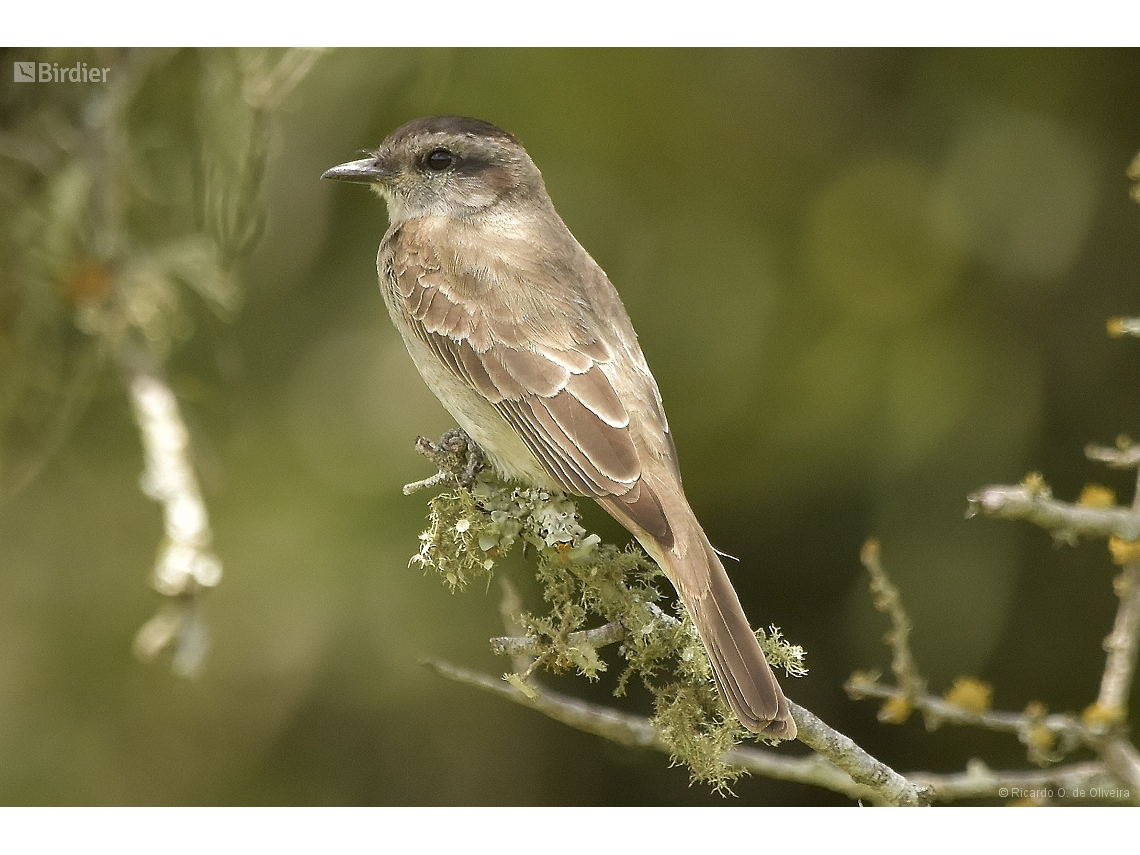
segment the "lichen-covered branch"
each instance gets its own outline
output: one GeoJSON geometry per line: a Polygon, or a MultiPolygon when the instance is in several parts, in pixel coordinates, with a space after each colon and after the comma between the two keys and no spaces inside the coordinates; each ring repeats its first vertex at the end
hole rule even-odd
{"type": "MultiPolygon", "coordinates": [[[[1071,803],[1075,801],[1121,802],[1131,797],[1102,761],[1090,761],[1032,770],[992,770],[979,761],[971,761],[964,772],[941,774],[917,771],[900,776],[872,759],[855,766],[856,774],[868,782],[860,782],[821,752],[792,758],[777,750],[737,744],[724,753],[722,762],[771,779],[815,786],[861,801],[884,805],[942,803],[973,799],[1005,799],[1045,803],[1071,803]]],[[[539,712],[559,722],[625,746],[670,752],[649,719],[568,696],[532,682],[526,692],[506,681],[443,661],[425,661],[425,665],[438,675],[493,694],[539,712]]],[[[798,727],[820,735],[826,741],[834,731],[794,703],[792,709],[798,727]]],[[[852,766],[850,748],[839,739],[837,757],[847,766],[852,766]]]]}
{"type": "Polygon", "coordinates": [[[980,511],[990,516],[1005,519],[1024,519],[1051,531],[1057,539],[1072,543],[1080,535],[1107,537],[1114,536],[1127,540],[1140,539],[1140,516],[1131,509],[1066,503],[1052,498],[1051,492],[1037,476],[1032,476],[1020,485],[998,485],[986,487],[968,496],[968,517],[980,511]]]}
{"type": "Polygon", "coordinates": [[[861,561],[870,576],[870,589],[875,608],[889,617],[893,628],[883,637],[893,654],[891,667],[896,679],[908,697],[917,696],[925,692],[925,682],[920,675],[909,645],[909,635],[913,625],[902,606],[900,593],[890,580],[882,566],[879,541],[870,538],[864,545],[860,555],[861,561]]]}
{"type": "MultiPolygon", "coordinates": [[[[1056,538],[1071,542],[1080,534],[1107,537],[1112,560],[1123,568],[1113,583],[1119,602],[1111,633],[1104,640],[1106,659],[1097,701],[1085,710],[1078,725],[1066,724],[1063,729],[1099,754],[1111,772],[1140,795],[1140,756],[1127,737],[1128,701],[1132,692],[1140,643],[1140,473],[1131,506],[1117,506],[1110,492],[1101,488],[1087,488],[1076,505],[1055,501],[1040,475],[1031,475],[1022,485],[989,487],[970,496],[971,510],[980,510],[997,517],[1026,519],[1052,531],[1056,538]]],[[[1085,451],[1087,457],[1115,468],[1140,467],[1140,448],[1122,436],[1113,447],[1089,445],[1085,451]]],[[[1140,333],[1140,320],[1117,317],[1109,322],[1109,332],[1115,336],[1140,333]]]]}
{"type": "MultiPolygon", "coordinates": [[[[1133,683],[1140,639],[1140,555],[1135,544],[1115,544],[1114,557],[1122,557],[1123,571],[1114,581],[1114,590],[1120,600],[1112,631],[1103,641],[1107,656],[1096,706],[1105,713],[1118,712],[1120,721],[1124,719],[1133,683]]],[[[1140,481],[1139,479],[1131,510],[1140,516],[1140,481]]]]}
{"type": "MultiPolygon", "coordinates": [[[[1057,762],[1080,746],[1090,749],[1101,757],[1101,776],[1116,799],[1140,803],[1140,756],[1125,735],[1126,706],[1134,674],[1140,625],[1140,554],[1135,543],[1112,537],[1109,551],[1125,569],[1115,584],[1121,600],[1113,632],[1105,641],[1107,656],[1099,699],[1079,717],[1067,714],[1047,714],[1042,704],[1032,702],[1023,713],[991,711],[991,690],[984,682],[961,677],[944,698],[916,690],[914,680],[902,678],[913,665],[898,627],[910,625],[904,609],[879,560],[877,543],[864,548],[863,562],[870,573],[877,606],[891,615],[894,630],[886,637],[895,653],[894,669],[898,685],[886,685],[873,674],[854,674],[845,685],[850,697],[884,699],[880,720],[901,724],[914,708],[923,713],[929,730],[948,722],[1015,734],[1027,747],[1030,761],[1043,765],[1057,762]],[[895,596],[882,596],[884,580],[895,596]],[[910,664],[900,668],[900,660],[910,664]]],[[[1065,539],[1073,537],[1075,519],[1087,524],[1091,512],[1110,510],[1126,515],[1140,515],[1140,486],[1131,509],[1115,508],[1110,492],[1100,487],[1086,488],[1078,505],[1054,503],[1040,476],[1031,476],[1021,486],[986,488],[985,495],[1011,499],[1018,515],[1050,527],[1065,539]]],[[[1129,442],[1118,442],[1117,449],[1089,448],[1088,455],[1117,466],[1133,458],[1129,442]]],[[[1000,502],[985,503],[976,495],[970,498],[993,510],[1000,502]]]]}
{"type": "MultiPolygon", "coordinates": [[[[566,645],[573,648],[590,647],[595,649],[623,640],[628,634],[624,626],[618,622],[610,622],[595,628],[573,632],[567,635],[565,641],[566,645]]],[[[523,637],[495,637],[490,639],[491,651],[497,655],[524,656],[539,657],[545,652],[541,640],[530,636],[523,637]]]]}
{"type": "Polygon", "coordinates": [[[1108,772],[1105,762],[1091,761],[1061,765],[1046,769],[1018,770],[992,770],[979,760],[971,760],[964,772],[945,774],[915,772],[908,775],[909,780],[929,787],[936,802],[950,802],[968,799],[1006,799],[1023,804],[1069,804],[1085,802],[1119,803],[1130,801],[1130,791],[1120,786],[1120,782],[1108,772]]]}
{"type": "MultiPolygon", "coordinates": [[[[676,618],[659,607],[658,568],[637,553],[618,552],[578,526],[576,509],[567,497],[503,485],[471,468],[472,442],[451,431],[438,444],[419,438],[416,447],[441,469],[433,481],[457,485],[471,479],[473,489],[460,488],[432,499],[429,529],[421,536],[422,548],[412,562],[439,572],[454,589],[489,571],[519,537],[535,550],[550,615],[539,617],[523,613],[510,586],[502,611],[509,631],[525,633],[491,639],[493,652],[514,657],[518,670],[500,680],[440,662],[431,666],[439,673],[530,706],[566,724],[621,743],[667,751],[674,761],[687,764],[693,777],[723,789],[744,769],[783,779],[815,783],[856,798],[884,804],[915,805],[928,803],[926,789],[911,783],[804,708],[791,703],[801,742],[815,750],[817,757],[796,759],[739,744],[746,735],[717,694],[702,647],[683,609],[676,618]],[[628,679],[636,674],[655,697],[656,712],[651,719],[628,715],[550,692],[532,677],[537,666],[560,670],[571,667],[590,678],[606,668],[598,649],[619,642],[626,665],[615,694],[621,694],[628,679]],[[598,626],[582,627],[592,615],[604,618],[598,626]]],[[[787,643],[774,627],[759,636],[771,663],[791,673],[802,672],[803,651],[787,643]]]]}
{"type": "Polygon", "coordinates": [[[976,727],[997,732],[1015,734],[1027,745],[1048,742],[1049,746],[1062,745],[1064,754],[1082,745],[1091,747],[1102,733],[1084,723],[1076,716],[1061,713],[1047,714],[1033,706],[1028,712],[997,711],[972,707],[929,693],[910,695],[902,688],[882,683],[871,674],[857,673],[846,682],[844,688],[852,699],[875,699],[890,701],[906,702],[924,715],[928,729],[933,730],[945,724],[976,727]]]}
{"type": "MultiPolygon", "coordinates": [[[[915,805],[928,802],[921,787],[915,787],[902,776],[868,754],[849,738],[831,728],[807,709],[789,701],[790,710],[799,730],[798,739],[828,761],[828,789],[881,803],[915,805]],[[841,771],[840,777],[833,774],[836,770],[841,771]]],[[[628,633],[620,623],[609,623],[593,629],[572,634],[566,638],[567,644],[601,646],[623,640],[628,633]]],[[[545,651],[541,640],[530,637],[500,637],[491,639],[492,651],[499,654],[539,656],[545,651]]],[[[771,752],[762,752],[758,758],[753,750],[737,745],[727,750],[721,758],[724,763],[766,774],[769,757],[779,757],[771,752]]],[[[530,691],[545,692],[531,682],[514,689],[528,696],[530,691]]],[[[649,747],[660,747],[666,743],[658,736],[654,736],[649,747]]],[[[637,720],[653,730],[652,720],[637,720]]],[[[813,776],[825,767],[811,766],[813,776]]],[[[676,621],[663,613],[658,619],[676,621]]],[[[550,715],[547,709],[531,704],[550,715]]],[[[793,780],[785,776],[772,776],[788,780],[793,780]]]]}
{"type": "MultiPolygon", "coordinates": [[[[858,799],[880,804],[907,805],[925,803],[924,788],[912,784],[865,753],[851,752],[852,743],[798,705],[791,706],[798,727],[805,726],[813,740],[826,750],[832,751],[863,780],[857,781],[846,771],[819,754],[803,757],[787,757],[773,750],[737,745],[727,750],[722,758],[723,762],[770,778],[818,786],[858,799]]],[[[671,747],[647,718],[625,713],[555,692],[534,682],[529,683],[527,692],[506,681],[445,662],[427,661],[426,665],[439,675],[483,690],[536,710],[561,723],[626,746],[671,752],[671,747]]]]}
{"type": "Polygon", "coordinates": [[[850,775],[854,781],[872,788],[885,803],[903,806],[917,806],[930,803],[930,795],[924,788],[915,784],[866,752],[848,737],[830,727],[811,712],[789,700],[789,705],[799,732],[797,739],[805,744],[850,775]]]}

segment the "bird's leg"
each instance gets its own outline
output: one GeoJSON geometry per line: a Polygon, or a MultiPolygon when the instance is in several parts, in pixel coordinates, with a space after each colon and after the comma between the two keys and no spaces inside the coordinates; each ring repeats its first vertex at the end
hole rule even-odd
{"type": "Polygon", "coordinates": [[[469,489],[473,486],[477,477],[486,467],[486,460],[481,448],[461,429],[455,429],[462,436],[466,444],[466,464],[459,480],[462,485],[469,489]]]}
{"type": "Polygon", "coordinates": [[[431,486],[446,481],[470,489],[473,485],[477,476],[485,466],[484,456],[480,448],[462,428],[454,428],[444,433],[437,444],[421,436],[416,439],[415,449],[434,463],[439,468],[439,474],[415,486],[431,486]]]}

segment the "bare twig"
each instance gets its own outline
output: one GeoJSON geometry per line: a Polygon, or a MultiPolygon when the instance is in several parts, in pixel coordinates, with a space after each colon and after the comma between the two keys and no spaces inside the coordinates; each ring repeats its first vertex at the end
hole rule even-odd
{"type": "MultiPolygon", "coordinates": [[[[1123,725],[1127,720],[1127,706],[1132,690],[1140,641],[1140,556],[1136,555],[1136,544],[1110,544],[1114,554],[1127,555],[1122,572],[1114,581],[1114,589],[1120,600],[1112,631],[1105,639],[1106,662],[1096,704],[1092,709],[1095,718],[1116,726],[1099,747],[1099,752],[1111,770],[1134,788],[1140,790],[1140,755],[1126,737],[1123,725]]],[[[1132,505],[1132,512],[1140,515],[1140,472],[1132,505]]]]}
{"type": "Polygon", "coordinates": [[[1103,710],[1118,710],[1122,715],[1126,711],[1133,681],[1137,657],[1137,642],[1140,635],[1140,561],[1129,561],[1114,583],[1120,602],[1112,631],[1105,639],[1103,644],[1107,655],[1097,705],[1103,710]]]}

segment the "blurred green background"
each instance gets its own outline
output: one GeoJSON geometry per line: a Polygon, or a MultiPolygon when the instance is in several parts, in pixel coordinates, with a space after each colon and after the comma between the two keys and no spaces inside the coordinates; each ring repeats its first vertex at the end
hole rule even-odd
{"type": "MultiPolygon", "coordinates": [[[[1140,343],[1105,336],[1107,317],[1139,312],[1140,213],[1124,171],[1140,147],[1140,51],[1062,50],[375,50],[328,51],[282,102],[251,125],[236,70],[275,63],[282,51],[0,51],[0,143],[0,384],[4,437],[0,472],[0,802],[7,804],[325,804],[438,805],[845,804],[845,799],[810,788],[746,777],[727,800],[689,782],[663,755],[622,749],[429,674],[417,661],[429,655],[500,674],[486,639],[501,632],[498,585],[456,596],[407,566],[424,523],[426,496],[402,497],[402,484],[431,474],[411,442],[452,426],[407,359],[377,291],[373,256],[387,223],[383,204],[364,189],[318,181],[319,175],[418,115],[457,113],[485,118],[517,134],[540,168],[559,213],[620,290],[664,396],[690,499],[714,544],[743,560],[728,567],[754,624],[774,623],[808,651],[809,676],[784,683],[787,693],[899,770],[959,771],[975,755],[996,768],[1026,764],[1016,740],[979,732],[877,724],[875,704],[847,700],[841,685],[854,669],[886,668],[885,619],[872,610],[857,552],[874,534],[914,621],[914,653],[936,692],[964,673],[993,682],[997,707],[1081,710],[1095,698],[1115,602],[1104,544],[1055,549],[1046,534],[1025,524],[963,519],[969,491],[1040,470],[1062,499],[1095,480],[1131,500],[1130,477],[1084,461],[1084,444],[1140,431],[1140,343]],[[204,602],[214,644],[201,677],[188,681],[132,658],[131,637],[161,604],[147,583],[162,532],[161,508],[140,493],[141,445],[121,378],[83,318],[105,295],[73,271],[100,248],[83,233],[87,208],[73,205],[71,230],[53,243],[45,238],[68,205],[56,178],[72,164],[94,163],[89,128],[106,126],[108,91],[130,77],[115,175],[125,184],[119,254],[209,230],[201,140],[212,146],[233,200],[256,206],[249,245],[223,258],[234,294],[204,298],[181,283],[155,279],[160,330],[148,335],[183,406],[225,576],[204,602]],[[13,84],[7,65],[20,59],[111,67],[110,84],[13,84]]],[[[613,685],[559,677],[557,687],[606,703],[613,685]]],[[[625,535],[592,506],[586,518],[609,540],[625,535]]],[[[537,606],[523,566],[511,576],[537,606]]],[[[619,703],[645,712],[641,694],[619,703]]]]}

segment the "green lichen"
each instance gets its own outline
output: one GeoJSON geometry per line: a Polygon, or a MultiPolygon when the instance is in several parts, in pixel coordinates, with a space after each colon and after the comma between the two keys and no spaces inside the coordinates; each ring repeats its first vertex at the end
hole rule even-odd
{"type": "MultiPolygon", "coordinates": [[[[564,494],[503,484],[483,472],[471,491],[458,487],[431,499],[428,529],[420,536],[421,548],[410,562],[437,573],[452,590],[462,590],[478,578],[488,581],[496,565],[520,539],[530,548],[547,610],[518,615],[518,623],[541,651],[527,675],[509,674],[506,678],[520,689],[529,674],[540,667],[553,672],[575,672],[593,681],[608,668],[597,647],[570,635],[602,624],[617,623],[625,630],[616,652],[623,665],[613,694],[624,695],[632,679],[640,681],[655,699],[652,722],[671,751],[671,763],[688,767],[692,782],[703,782],[724,793],[745,770],[723,763],[723,754],[740,740],[757,737],[745,730],[727,708],[716,688],[707,655],[681,602],[663,609],[669,585],[662,571],[635,543],[624,549],[605,543],[582,528],[575,503],[564,494]]],[[[756,633],[771,664],[796,677],[804,673],[802,649],[784,640],[778,629],[756,633]]]]}

